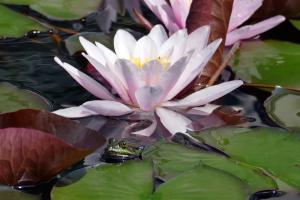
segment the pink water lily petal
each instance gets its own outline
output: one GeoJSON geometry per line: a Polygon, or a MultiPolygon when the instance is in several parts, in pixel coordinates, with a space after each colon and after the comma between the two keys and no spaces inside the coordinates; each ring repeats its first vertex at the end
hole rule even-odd
{"type": "Polygon", "coordinates": [[[126,105],[119,102],[113,101],[109,101],[101,100],[103,101],[97,100],[93,100],[95,101],[89,101],[82,104],[82,106],[88,109],[92,110],[98,114],[105,116],[121,116],[133,112],[133,110],[129,107],[126,105]]]}
{"type": "Polygon", "coordinates": [[[201,73],[204,67],[213,55],[221,43],[221,39],[217,40],[216,40],[208,45],[206,48],[194,53],[190,59],[189,62],[186,67],[182,74],[174,86],[168,94],[165,99],[165,100],[169,100],[173,98],[181,91],[192,81],[201,73]]]}
{"type": "Polygon", "coordinates": [[[134,50],[136,43],[136,39],[128,32],[124,30],[118,30],[115,35],[114,40],[114,48],[116,53],[119,59],[120,58],[128,59],[132,58],[134,50]]]}
{"type": "Polygon", "coordinates": [[[208,104],[205,105],[200,107],[194,107],[186,112],[188,113],[186,114],[199,115],[209,115],[216,109],[220,107],[220,105],[208,104]]]}
{"type": "Polygon", "coordinates": [[[156,105],[159,104],[163,96],[163,90],[159,87],[157,87],[145,86],[140,88],[135,92],[135,96],[138,104],[140,108],[144,111],[152,111],[154,110],[156,105]]]}
{"type": "Polygon", "coordinates": [[[171,33],[175,32],[176,31],[180,29],[176,23],[176,20],[172,10],[168,3],[167,4],[166,0],[144,0],[144,1],[152,12],[159,18],[171,33]]]}
{"type": "Polygon", "coordinates": [[[88,54],[99,62],[103,65],[107,64],[106,63],[106,57],[105,59],[104,55],[101,50],[92,43],[84,38],[85,37],[80,36],[79,39],[80,42],[88,54]]]}
{"type": "Polygon", "coordinates": [[[176,112],[165,108],[159,107],[157,108],[156,109],[156,113],[159,117],[161,122],[166,129],[173,135],[179,132],[181,133],[185,133],[187,129],[187,127],[192,121],[186,117],[176,112]]]}
{"type": "Polygon", "coordinates": [[[154,59],[158,56],[157,53],[157,47],[154,41],[149,36],[145,36],[143,37],[137,41],[134,52],[133,57],[134,59],[138,59],[138,60],[140,63],[142,65],[147,62],[154,59]]]}
{"type": "Polygon", "coordinates": [[[175,17],[177,22],[177,24],[181,29],[186,27],[186,22],[190,9],[192,1],[193,0],[170,0],[170,3],[175,17]]]}
{"type": "Polygon", "coordinates": [[[149,34],[148,35],[155,43],[157,47],[157,48],[161,48],[160,47],[168,38],[168,36],[163,26],[161,25],[155,25],[151,30],[149,34]]]}
{"type": "Polygon", "coordinates": [[[100,43],[96,42],[95,41],[96,46],[101,50],[106,60],[107,65],[108,65],[113,71],[115,62],[117,59],[117,57],[115,53],[111,50],[105,46],[100,43]]]}
{"type": "Polygon", "coordinates": [[[130,97],[132,102],[136,105],[137,105],[137,100],[136,102],[135,94],[136,90],[144,86],[145,84],[143,79],[142,78],[141,73],[137,66],[136,66],[131,62],[128,60],[122,59],[120,59],[116,61],[116,70],[119,71],[119,72],[125,81],[127,85],[128,91],[128,93],[130,97]]]}
{"type": "Polygon", "coordinates": [[[232,11],[229,24],[228,31],[229,32],[241,25],[243,23],[252,16],[257,9],[262,6],[263,0],[234,0],[233,8],[232,11]]]}
{"type": "Polygon", "coordinates": [[[74,67],[67,63],[63,63],[58,57],[55,57],[54,60],[70,74],[79,84],[92,94],[97,97],[101,99],[110,100],[115,100],[115,98],[106,88],[96,81],[90,77],[80,71],[74,67]]]}
{"type": "Polygon", "coordinates": [[[226,82],[216,85],[208,87],[193,93],[190,95],[181,100],[177,101],[171,101],[160,104],[165,107],[194,107],[204,105],[221,97],[229,93],[239,87],[243,84],[243,81],[237,80],[233,80],[235,81],[230,81],[226,82]]]}
{"type": "Polygon", "coordinates": [[[95,68],[103,77],[115,90],[122,99],[123,100],[128,104],[131,104],[131,101],[128,95],[127,91],[125,87],[119,78],[115,75],[111,69],[104,66],[95,59],[92,57],[83,53],[83,55],[95,68]]]}
{"type": "Polygon", "coordinates": [[[186,47],[187,43],[187,37],[180,37],[176,42],[176,44],[173,49],[172,53],[169,59],[170,59],[170,64],[172,65],[178,61],[182,56],[185,56],[184,51],[186,47]]]}
{"type": "Polygon", "coordinates": [[[127,89],[127,86],[125,80],[123,79],[121,74],[118,73],[120,72],[115,69],[115,63],[118,58],[116,54],[111,50],[100,43],[96,42],[96,46],[102,51],[106,59],[106,62],[107,64],[110,68],[116,75],[120,80],[126,89],[127,89]]]}
{"type": "Polygon", "coordinates": [[[138,131],[135,131],[131,132],[131,134],[138,135],[142,136],[149,137],[153,134],[156,129],[157,125],[157,122],[155,118],[153,117],[154,118],[148,120],[151,120],[152,124],[146,128],[138,131]]]}
{"type": "Polygon", "coordinates": [[[119,102],[114,101],[100,100],[94,100],[96,101],[92,101],[86,102],[80,106],[76,107],[72,107],[64,109],[62,109],[52,112],[54,113],[61,116],[69,118],[78,118],[96,115],[111,116],[121,116],[133,112],[133,110],[127,106],[119,102]]]}
{"type": "Polygon", "coordinates": [[[273,17],[255,24],[253,25],[244,26],[233,31],[227,34],[226,43],[225,45],[228,46],[234,44],[235,42],[240,40],[252,38],[270,29],[271,29],[281,23],[285,20],[285,17],[279,15],[274,17],[273,17]]]}
{"type": "Polygon", "coordinates": [[[62,109],[57,110],[52,113],[59,115],[63,117],[70,118],[81,118],[91,116],[97,115],[97,113],[89,109],[85,108],[81,106],[77,106],[79,107],[73,107],[62,109]]]}
{"type": "Polygon", "coordinates": [[[164,68],[160,62],[156,60],[152,60],[154,61],[147,62],[140,71],[140,75],[145,84],[149,86],[156,86],[160,80],[162,76],[165,72],[164,68]]]}
{"type": "Polygon", "coordinates": [[[182,40],[187,38],[188,36],[187,31],[186,29],[182,29],[176,32],[167,40],[162,44],[159,50],[159,57],[164,58],[170,58],[172,56],[174,49],[178,43],[178,41],[182,41],[182,40]]]}
{"type": "Polygon", "coordinates": [[[164,97],[163,97],[164,99],[174,86],[185,69],[190,58],[190,56],[185,56],[187,57],[183,57],[180,59],[167,70],[162,76],[160,80],[157,85],[163,89],[164,97]]]}
{"type": "Polygon", "coordinates": [[[187,42],[185,50],[185,53],[187,53],[194,50],[198,51],[206,47],[207,45],[210,33],[210,26],[202,26],[194,31],[188,35],[187,42]]]}

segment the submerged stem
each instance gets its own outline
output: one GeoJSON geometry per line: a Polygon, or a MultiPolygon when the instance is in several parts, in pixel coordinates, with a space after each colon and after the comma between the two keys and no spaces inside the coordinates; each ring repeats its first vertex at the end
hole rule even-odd
{"type": "Polygon", "coordinates": [[[240,45],[240,42],[236,42],[228,53],[223,60],[222,64],[221,65],[218,69],[210,79],[207,85],[210,86],[214,85],[214,84],[222,72],[233,57],[238,49],[239,49],[240,45]]]}

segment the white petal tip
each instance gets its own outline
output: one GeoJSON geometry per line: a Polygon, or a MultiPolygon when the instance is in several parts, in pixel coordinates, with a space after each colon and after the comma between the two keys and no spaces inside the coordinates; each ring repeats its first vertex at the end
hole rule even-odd
{"type": "Polygon", "coordinates": [[[54,60],[57,64],[61,65],[65,64],[60,60],[60,58],[56,56],[55,55],[54,60]]]}

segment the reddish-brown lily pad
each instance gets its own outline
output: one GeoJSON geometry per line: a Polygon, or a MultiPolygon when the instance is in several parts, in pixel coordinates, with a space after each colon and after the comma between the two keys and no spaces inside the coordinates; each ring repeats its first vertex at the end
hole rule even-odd
{"type": "Polygon", "coordinates": [[[98,133],[79,124],[71,120],[51,113],[46,111],[29,109],[24,109],[15,112],[7,113],[0,115],[0,128],[7,128],[11,127],[18,128],[28,128],[38,130],[50,134],[54,135],[70,145],[74,145],[78,148],[85,148],[90,149],[93,151],[105,143],[105,138],[98,133]]]}
{"type": "Polygon", "coordinates": [[[105,138],[91,130],[81,126],[71,120],[43,111],[26,109],[15,112],[0,115],[0,184],[11,185],[35,184],[44,181],[48,180],[56,175],[60,172],[76,163],[105,143],[105,138]]]}
{"type": "Polygon", "coordinates": [[[210,79],[219,68],[222,62],[225,43],[227,32],[229,22],[233,3],[233,0],[194,0],[191,6],[191,10],[187,20],[187,28],[189,32],[191,32],[201,26],[206,25],[210,25],[211,29],[210,41],[213,41],[222,37],[223,41],[218,49],[215,54],[205,68],[202,74],[197,78],[196,84],[206,85],[210,79]]]}

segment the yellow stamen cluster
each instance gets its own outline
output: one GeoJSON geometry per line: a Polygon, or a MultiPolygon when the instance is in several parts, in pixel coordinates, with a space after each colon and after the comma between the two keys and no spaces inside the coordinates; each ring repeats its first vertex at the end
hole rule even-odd
{"type": "Polygon", "coordinates": [[[136,65],[139,69],[142,69],[144,65],[148,62],[153,61],[157,61],[162,65],[164,69],[167,69],[170,64],[170,61],[168,59],[164,58],[157,57],[159,58],[155,59],[147,59],[147,58],[142,60],[139,58],[131,58],[130,61],[136,65]]]}

